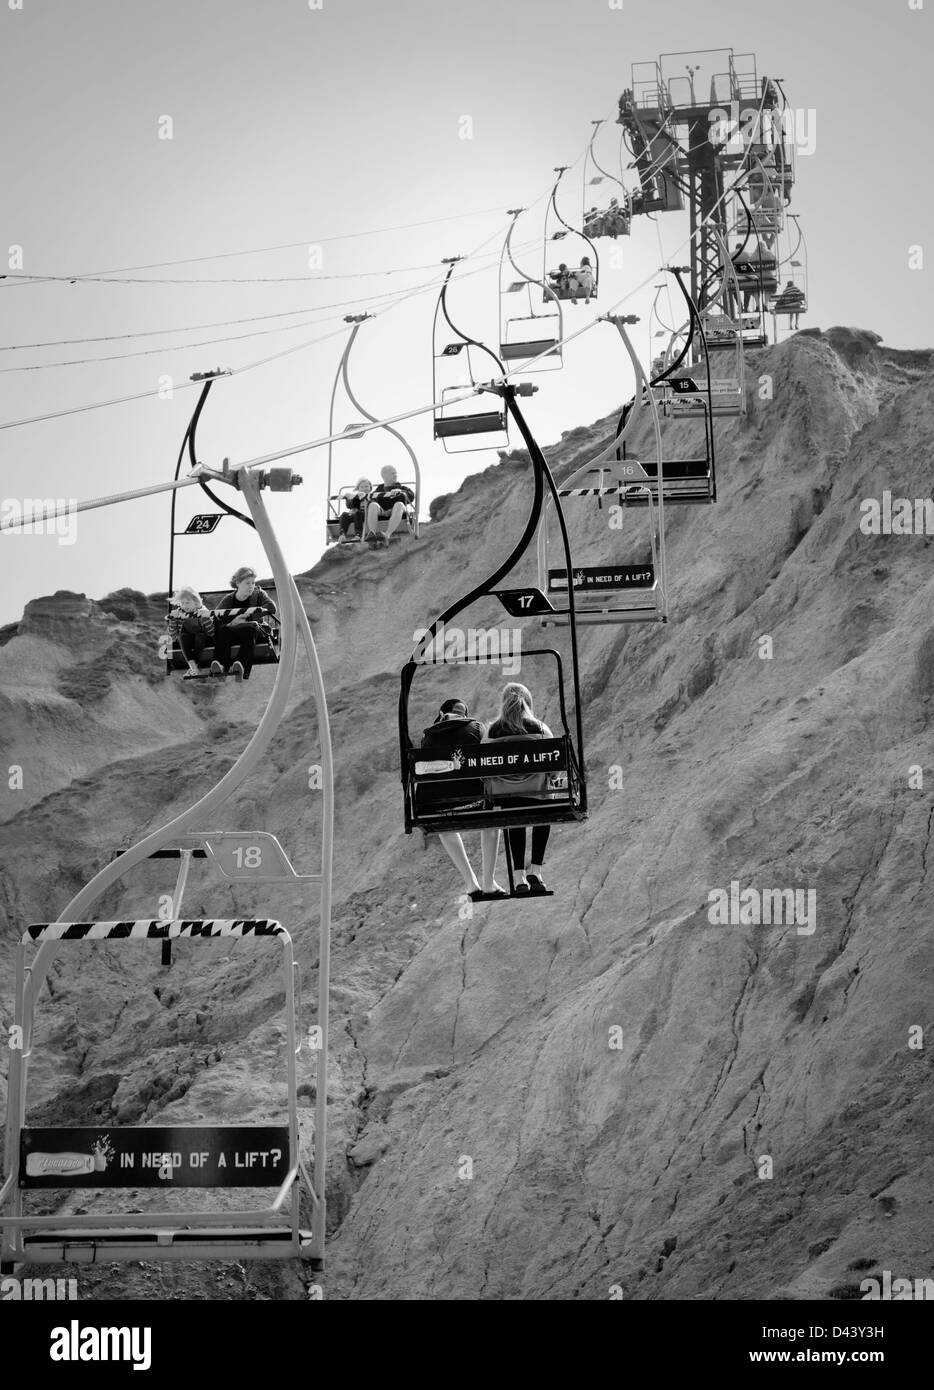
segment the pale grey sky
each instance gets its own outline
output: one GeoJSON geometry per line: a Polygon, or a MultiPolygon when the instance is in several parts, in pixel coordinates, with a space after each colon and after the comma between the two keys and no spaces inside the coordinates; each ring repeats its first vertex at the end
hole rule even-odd
{"type": "MultiPolygon", "coordinates": [[[[0,248],[22,245],[24,272],[65,276],[293,243],[294,249],[138,271],[138,278],[306,277],[306,283],[0,283],[0,347],[167,329],[164,336],[0,352],[0,423],[158,387],[214,365],[239,367],[338,329],[343,307],[277,320],[182,332],[182,328],[361,299],[428,281],[441,257],[473,249],[505,226],[505,209],[534,202],[550,186],[552,166],[579,158],[597,117],[608,117],[601,154],[612,165],[618,136],[612,120],[632,64],[665,52],[726,47],[757,53],[759,72],[777,76],[816,139],[813,153],[800,158],[793,207],[807,228],[812,325],[847,323],[875,329],[893,346],[930,346],[928,271],[909,269],[909,246],[928,246],[932,215],[928,118],[933,0],[919,11],[906,0],[790,0],[779,6],[760,0],[625,0],[621,10],[606,0],[325,0],[317,10],[302,0],[48,0],[7,0],[0,10],[0,92],[4,161],[0,248]],[[145,351],[149,354],[28,372],[6,369],[145,351]],[[342,240],[349,232],[443,219],[410,230],[342,240]],[[307,246],[323,245],[321,270],[309,271],[307,246]],[[259,331],[265,335],[202,346],[193,343],[259,331]],[[459,139],[462,116],[472,117],[473,139],[459,139]],[[158,138],[164,116],[172,117],[172,140],[158,138]]],[[[178,389],[172,399],[152,398],[0,431],[1,498],[84,498],[170,477],[195,392],[178,389]]],[[[27,599],[63,587],[99,596],[123,584],[150,591],[166,585],[168,498],[83,515],[73,546],[50,536],[0,535],[0,623],[18,617],[27,599]]],[[[217,385],[203,421],[199,450],[205,462],[249,457],[325,434],[329,392],[343,339],[335,337],[217,385]]],[[[430,400],[432,294],[423,294],[365,327],[352,372],[362,402],[376,414],[389,414],[430,400]]],[[[565,371],[540,377],[529,417],[543,443],[618,406],[631,386],[617,338],[603,324],[568,349],[565,371]]],[[[325,455],[317,451],[296,462],[306,486],[271,505],[292,568],[306,569],[322,550],[325,455]]],[[[645,279],[687,237],[687,216],[671,214],[654,223],[638,219],[619,269],[605,268],[600,309],[645,279]]],[[[222,582],[241,557],[259,563],[252,538],[229,521],[211,538],[181,543],[177,575],[206,587],[222,582]]],[[[447,458],[424,417],[407,431],[422,461],[426,501],[496,460],[492,453],[447,458]]],[[[496,339],[498,267],[492,259],[454,302],[477,335],[496,339]]],[[[375,472],[390,453],[378,442],[346,446],[345,478],[375,472]]],[[[565,215],[580,210],[580,164],[571,173],[565,215]]],[[[647,314],[651,290],[626,307],[647,314]]]]}

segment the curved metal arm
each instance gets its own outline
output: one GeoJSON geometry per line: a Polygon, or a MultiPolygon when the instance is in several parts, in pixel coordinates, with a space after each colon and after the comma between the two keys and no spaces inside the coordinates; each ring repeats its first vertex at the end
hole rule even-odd
{"type": "MultiPolygon", "coordinates": [[[[465,333],[454,324],[449,314],[447,306],[447,290],[456,264],[460,257],[456,257],[452,260],[441,288],[435,311],[435,327],[440,312],[451,331],[470,347],[474,347],[487,354],[491,358],[498,368],[498,375],[506,377],[506,369],[499,356],[481,342],[471,337],[465,333]]],[[[476,386],[470,366],[468,354],[468,364],[471,374],[471,384],[476,386]]]]}
{"type": "MultiPolygon", "coordinates": [[[[567,166],[560,166],[556,168],[557,177],[552,189],[549,204],[558,222],[569,232],[582,238],[587,244],[593,254],[594,290],[597,290],[599,283],[599,255],[596,245],[584,232],[570,225],[562,216],[557,206],[556,199],[557,190],[567,166]]],[[[546,214],[545,256],[547,256],[547,211],[546,214]]],[[[547,266],[543,266],[543,276],[547,274],[547,266]]]]}
{"type": "MultiPolygon", "coordinates": [[[[230,374],[217,369],[213,372],[203,374],[204,384],[182,440],[172,481],[179,480],[182,461],[187,450],[192,471],[198,467],[196,448],[196,434],[202,411],[217,376],[230,374]]],[[[174,557],[176,533],[175,529],[177,490],[172,490],[171,495],[168,595],[174,592],[174,557]]],[[[255,529],[252,519],[226,503],[218,497],[204,481],[200,479],[199,484],[202,490],[221,511],[238,519],[255,529]]]]}
{"type": "MultiPolygon", "coordinates": [[[[349,379],[349,361],[352,349],[361,325],[373,315],[364,314],[357,316],[348,316],[346,321],[354,323],[341,357],[332,387],[329,411],[329,436],[335,435],[334,418],[337,386],[341,382],[352,405],[370,423],[378,423],[378,417],[369,412],[356,397],[349,379]]],[[[421,486],[420,467],[416,454],[404,436],[390,424],[380,426],[401,444],[409,456],[414,473],[415,487],[415,535],[417,536],[421,497],[421,486]]],[[[333,438],[328,442],[328,498],[332,497],[332,464],[333,438]]]]}
{"type": "MultiPolygon", "coordinates": [[[[631,215],[631,196],[621,178],[613,174],[599,163],[594,152],[593,146],[600,126],[605,123],[605,118],[592,122],[594,129],[587,152],[591,162],[601,175],[617,184],[625,198],[627,215],[631,215]]],[[[621,144],[623,139],[623,133],[621,129],[621,144]]],[[[586,207],[583,212],[586,214],[586,207]]]]}

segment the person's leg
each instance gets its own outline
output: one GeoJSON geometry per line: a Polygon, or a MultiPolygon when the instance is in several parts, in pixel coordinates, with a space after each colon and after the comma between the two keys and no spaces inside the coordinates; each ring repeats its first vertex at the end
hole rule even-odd
{"type": "Polygon", "coordinates": [[[485,828],[481,833],[482,891],[487,892],[505,891],[496,881],[495,876],[496,863],[499,849],[500,835],[499,829],[493,828],[485,828]]]}
{"type": "Polygon", "coordinates": [[[528,876],[531,890],[535,891],[546,886],[542,876],[542,866],[545,861],[545,850],[548,845],[548,839],[552,826],[532,826],[532,861],[528,867],[528,876]]]}
{"type": "Polygon", "coordinates": [[[192,629],[183,625],[179,633],[179,643],[180,649],[190,671],[198,671],[197,658],[205,643],[205,635],[199,624],[197,630],[192,629]]]}
{"type": "Polygon", "coordinates": [[[460,834],[456,832],[445,832],[438,834],[441,844],[452,863],[461,875],[466,892],[478,891],[480,886],[471,866],[460,834]]]}
{"type": "Polygon", "coordinates": [[[524,826],[511,828],[507,830],[512,861],[514,882],[517,886],[526,884],[525,852],[526,848],[526,831],[524,826]]]}
{"type": "Polygon", "coordinates": [[[231,641],[232,631],[230,627],[217,625],[215,629],[214,640],[214,660],[212,664],[212,673],[214,673],[214,666],[219,664],[224,674],[228,673],[231,663],[231,641]]]}
{"type": "Polygon", "coordinates": [[[372,501],[367,504],[366,515],[366,525],[363,535],[363,539],[366,540],[373,535],[377,537],[381,534],[379,530],[379,518],[380,508],[378,502],[372,501]]]}
{"type": "Polygon", "coordinates": [[[541,880],[543,863],[551,829],[550,825],[533,826],[531,841],[531,861],[528,873],[536,875],[541,880]]]}
{"type": "Polygon", "coordinates": [[[243,679],[249,679],[250,674],[254,660],[256,640],[261,631],[259,625],[251,622],[237,626],[234,630],[233,641],[239,644],[238,659],[243,669],[243,679]]]}
{"type": "Polygon", "coordinates": [[[403,503],[397,502],[393,504],[389,518],[385,534],[386,542],[390,539],[401,523],[405,514],[405,509],[403,503]]]}

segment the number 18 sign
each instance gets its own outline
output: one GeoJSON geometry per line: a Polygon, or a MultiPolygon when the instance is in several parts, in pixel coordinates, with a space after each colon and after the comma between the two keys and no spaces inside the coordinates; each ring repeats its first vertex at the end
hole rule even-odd
{"type": "Polygon", "coordinates": [[[217,832],[205,836],[204,844],[209,856],[227,880],[272,881],[302,877],[297,875],[285,851],[275,836],[265,832],[217,832]]]}

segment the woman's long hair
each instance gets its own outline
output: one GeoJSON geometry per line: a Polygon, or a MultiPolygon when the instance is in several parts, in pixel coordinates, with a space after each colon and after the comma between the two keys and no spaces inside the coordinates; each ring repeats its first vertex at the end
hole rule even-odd
{"type": "Polygon", "coordinates": [[[519,735],[530,732],[529,725],[539,727],[539,722],[533,715],[532,695],[526,687],[518,683],[511,682],[504,687],[501,699],[501,708],[498,723],[511,733],[519,735]]]}

